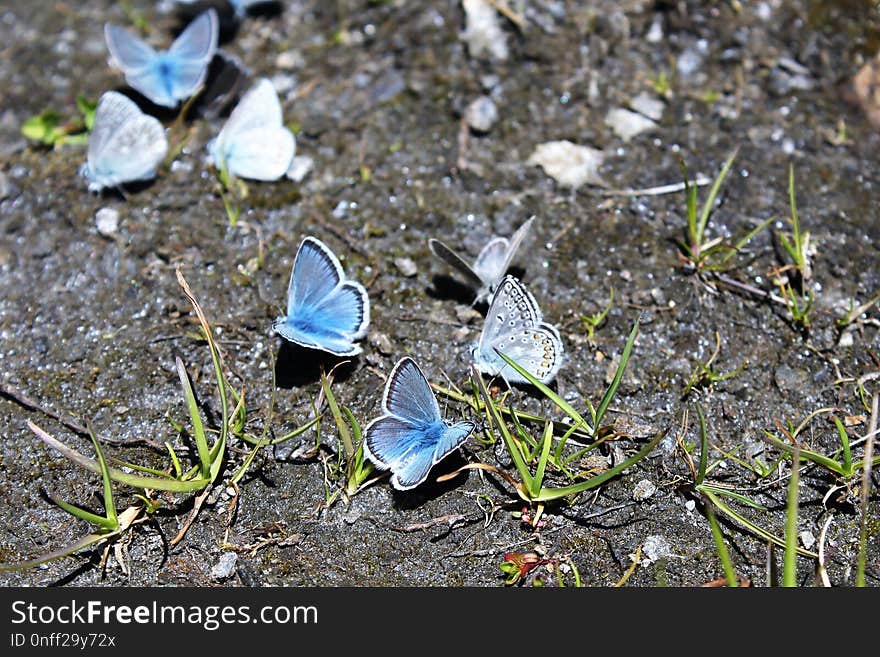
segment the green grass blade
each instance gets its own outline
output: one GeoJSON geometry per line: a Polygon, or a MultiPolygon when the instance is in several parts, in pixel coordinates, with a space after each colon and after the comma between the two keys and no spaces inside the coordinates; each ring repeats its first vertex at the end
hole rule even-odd
{"type": "Polygon", "coordinates": [[[783,587],[797,587],[796,567],[798,534],[797,529],[798,513],[799,460],[799,451],[796,446],[792,459],[792,468],[788,491],[785,531],[784,535],[785,541],[783,577],[783,587]]]}
{"type": "Polygon", "coordinates": [[[848,434],[842,422],[835,415],[834,420],[835,424],[842,447],[842,451],[843,461],[842,465],[845,476],[850,477],[854,471],[853,469],[851,448],[848,434]]]}
{"type": "Polygon", "coordinates": [[[878,393],[875,392],[872,397],[871,414],[865,449],[864,467],[860,497],[860,519],[859,548],[857,560],[856,587],[865,587],[866,583],[868,520],[868,507],[872,483],[871,476],[876,433],[880,416],[880,410],[878,402],[878,393]]]}
{"type": "Polygon", "coordinates": [[[707,198],[702,208],[697,228],[697,232],[700,242],[701,242],[717,196],[723,183],[729,172],[738,151],[738,147],[730,155],[714,181],[707,198]]]}
{"type": "Polygon", "coordinates": [[[715,514],[712,502],[708,499],[704,499],[704,506],[716,547],[717,552],[723,568],[728,587],[738,587],[738,578],[724,540],[720,525],[715,514]]]}
{"type": "Polygon", "coordinates": [[[799,452],[799,458],[811,461],[841,476],[845,476],[841,465],[836,461],[824,455],[805,449],[798,449],[782,441],[765,430],[762,439],[785,453],[792,455],[797,451],[799,452]]]}
{"type": "Polygon", "coordinates": [[[193,428],[193,436],[199,456],[199,471],[201,478],[209,478],[211,463],[210,456],[210,449],[207,442],[206,434],[192,386],[182,360],[179,356],[175,356],[175,362],[193,428]]]}
{"type": "Polygon", "coordinates": [[[101,472],[103,487],[103,495],[107,524],[105,526],[109,529],[114,529],[118,527],[118,520],[113,497],[112,485],[107,464],[100,446],[91,426],[87,423],[86,427],[95,449],[101,472]]]}
{"type": "Polygon", "coordinates": [[[708,463],[708,438],[705,418],[700,404],[696,404],[696,408],[698,416],[700,436],[701,446],[701,450],[699,463],[695,485],[701,485],[705,479],[708,463]]]}
{"type": "MultiPolygon", "coordinates": [[[[114,468],[107,468],[112,480],[139,489],[145,488],[149,489],[183,493],[200,490],[210,483],[207,479],[186,480],[164,479],[130,474],[114,468]]],[[[84,456],[53,437],[29,420],[27,425],[35,435],[48,445],[76,464],[97,474],[101,474],[101,468],[97,461],[84,456]]]]}
{"type": "Polygon", "coordinates": [[[36,558],[24,562],[8,564],[4,563],[0,563],[0,572],[5,572],[32,568],[73,554],[83,549],[111,538],[119,532],[114,532],[109,534],[89,534],[60,549],[44,554],[36,558]]]}
{"type": "Polygon", "coordinates": [[[170,442],[167,441],[164,443],[169,453],[176,478],[180,478],[182,475],[182,468],[179,460],[174,449],[170,442]]]}
{"type": "Polygon", "coordinates": [[[608,408],[616,393],[631,355],[635,340],[639,330],[639,322],[637,319],[629,335],[620,359],[614,378],[603,396],[595,412],[594,431],[599,432],[600,424],[608,408]]]}
{"type": "MultiPolygon", "coordinates": [[[[721,511],[726,515],[735,520],[753,534],[780,547],[785,548],[785,541],[756,525],[740,514],[722,502],[713,492],[701,486],[701,492],[705,493],[715,505],[717,509],[721,511]]],[[[808,558],[819,559],[817,554],[798,547],[797,553],[808,558]]]]}
{"type": "Polygon", "coordinates": [[[592,434],[593,430],[580,414],[577,410],[576,410],[556,393],[545,384],[536,378],[507,355],[496,348],[496,352],[506,363],[512,367],[536,388],[555,405],[573,420],[577,424],[581,427],[587,429],[592,434]]]}
{"type": "Polygon", "coordinates": [[[331,390],[329,380],[322,371],[321,378],[321,385],[324,395],[333,417],[346,454],[346,458],[350,459],[354,456],[355,450],[354,446],[348,426],[344,420],[338,404],[331,390]]]}
{"type": "Polygon", "coordinates": [[[553,421],[548,421],[545,426],[542,438],[542,448],[535,475],[532,481],[532,488],[530,492],[534,498],[540,491],[544,477],[552,443],[553,427],[553,421]]]}
{"type": "Polygon", "coordinates": [[[621,473],[646,456],[656,447],[666,434],[661,432],[656,435],[646,446],[635,455],[614,467],[583,482],[559,488],[542,489],[534,501],[541,502],[557,499],[580,493],[598,486],[621,473]]]}
{"type": "Polygon", "coordinates": [[[521,478],[523,489],[527,492],[532,490],[532,476],[518,446],[511,435],[497,407],[492,399],[480,374],[474,369],[473,373],[485,402],[487,411],[493,423],[500,433],[507,449],[521,478]]]}
{"type": "Polygon", "coordinates": [[[112,521],[106,517],[92,513],[74,505],[68,503],[54,496],[49,495],[50,499],[58,506],[68,513],[80,519],[90,523],[96,525],[104,530],[112,531],[118,528],[118,522],[115,517],[112,521]]]}
{"type": "Polygon", "coordinates": [[[718,495],[735,499],[757,510],[764,511],[768,510],[766,507],[742,494],[723,488],[722,488],[705,483],[695,488],[701,492],[711,492],[718,495]]]}
{"type": "Polygon", "coordinates": [[[800,229],[795,197],[795,180],[793,163],[790,163],[789,170],[789,182],[788,186],[792,224],[793,228],[792,232],[794,243],[793,247],[794,251],[792,254],[795,262],[799,269],[803,269],[804,259],[802,237],[800,229]]]}

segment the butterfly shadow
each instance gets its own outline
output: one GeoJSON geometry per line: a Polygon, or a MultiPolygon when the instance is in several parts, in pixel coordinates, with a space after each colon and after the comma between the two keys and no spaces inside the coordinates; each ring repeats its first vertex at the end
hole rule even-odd
{"type": "Polygon", "coordinates": [[[395,507],[400,510],[412,510],[420,507],[427,502],[432,501],[439,497],[447,494],[461,486],[468,480],[469,470],[460,472],[450,479],[438,483],[437,478],[455,471],[468,463],[467,459],[461,454],[459,449],[455,452],[444,458],[441,462],[434,466],[426,479],[415,488],[408,490],[398,490],[391,488],[394,498],[395,507]]]}
{"type": "Polygon", "coordinates": [[[275,374],[276,386],[283,389],[297,388],[311,384],[320,379],[322,372],[334,371],[334,381],[343,382],[348,379],[356,367],[356,363],[353,357],[339,357],[314,349],[305,348],[285,340],[281,345],[276,357],[275,366],[275,374]]]}
{"type": "Polygon", "coordinates": [[[113,89],[128,98],[138,106],[143,113],[154,117],[164,124],[169,123],[176,119],[180,111],[180,107],[172,108],[154,103],[147,97],[131,87],[127,86],[122,86],[113,89]]]}
{"type": "Polygon", "coordinates": [[[426,291],[429,297],[441,300],[451,300],[464,305],[473,305],[475,302],[475,295],[474,290],[465,284],[450,276],[443,274],[439,274],[432,277],[432,284],[426,291]]]}
{"type": "Polygon", "coordinates": [[[242,62],[232,55],[218,50],[214,57],[209,65],[205,82],[191,109],[195,115],[211,119],[228,113],[233,100],[240,95],[244,88],[249,76],[242,62]]]}
{"type": "Polygon", "coordinates": [[[245,11],[244,15],[238,15],[232,2],[225,0],[200,0],[196,2],[184,3],[176,3],[176,11],[178,22],[173,31],[175,37],[179,35],[187,26],[191,20],[203,12],[212,8],[216,11],[219,22],[218,45],[222,45],[233,41],[237,35],[242,22],[244,18],[255,18],[270,19],[278,17],[283,13],[283,3],[279,0],[268,0],[255,2],[249,5],[245,11]]]}

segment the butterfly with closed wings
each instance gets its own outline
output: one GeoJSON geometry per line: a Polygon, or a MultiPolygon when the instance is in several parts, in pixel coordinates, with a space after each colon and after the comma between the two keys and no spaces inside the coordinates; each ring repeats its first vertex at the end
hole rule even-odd
{"type": "Polygon", "coordinates": [[[158,120],[143,113],[135,103],[125,96],[115,91],[108,91],[102,95],[97,106],[92,130],[89,137],[86,162],[80,172],[89,180],[88,189],[94,193],[108,187],[117,187],[128,182],[147,180],[155,177],[157,168],[167,154],[168,144],[164,128],[158,120]]]}
{"type": "Polygon", "coordinates": [[[529,384],[528,380],[504,361],[497,353],[502,352],[543,383],[550,383],[555,377],[562,363],[564,350],[560,335],[555,327],[543,321],[543,316],[534,297],[520,280],[510,275],[506,275],[496,290],[489,307],[479,341],[472,349],[472,356],[479,370],[491,376],[500,376],[509,383],[529,384]]]}
{"type": "Polygon", "coordinates": [[[432,467],[463,444],[475,429],[475,423],[467,421],[450,424],[443,420],[436,398],[425,376],[412,358],[403,357],[394,367],[387,380],[382,401],[382,415],[372,420],[364,429],[364,455],[380,469],[392,471],[391,484],[398,490],[412,489],[424,481],[432,467]]]}
{"type": "Polygon", "coordinates": [[[110,24],[105,25],[105,39],[114,65],[122,70],[127,83],[155,104],[171,108],[194,95],[203,85],[210,63],[217,49],[219,24],[218,16],[213,8],[198,15],[175,40],[167,51],[158,51],[126,29],[110,24]]]}
{"type": "Polygon", "coordinates": [[[477,290],[474,304],[489,298],[509,268],[521,243],[526,236],[535,218],[533,215],[517,229],[511,238],[494,237],[483,247],[472,266],[443,242],[434,238],[429,239],[429,247],[434,254],[466,277],[469,284],[477,290]]]}
{"type": "Polygon", "coordinates": [[[294,259],[288,288],[287,315],[274,320],[273,329],[286,339],[303,347],[321,350],[337,356],[351,356],[359,354],[363,349],[354,343],[365,336],[368,328],[370,307],[367,292],[360,283],[346,279],[340,262],[325,244],[310,235],[303,240],[294,259]]]}
{"type": "Polygon", "coordinates": [[[242,178],[265,181],[277,180],[286,173],[295,154],[295,137],[283,124],[281,105],[273,85],[267,78],[261,78],[241,99],[217,137],[208,144],[209,155],[214,166],[242,178]]]}

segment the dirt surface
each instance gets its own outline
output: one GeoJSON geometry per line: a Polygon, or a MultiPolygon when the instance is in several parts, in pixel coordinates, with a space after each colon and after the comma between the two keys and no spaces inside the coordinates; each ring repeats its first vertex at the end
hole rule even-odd
{"type": "MultiPolygon", "coordinates": [[[[205,148],[225,117],[192,112],[185,149],[149,184],[93,196],[79,174],[84,147],[43,148],[21,137],[22,122],[48,108],[74,118],[76,96],[125,88],[120,73],[107,65],[102,25],[145,17],[151,42],[165,47],[184,24],[173,2],[89,2],[18,2],[0,8],[0,193],[0,367],[5,394],[0,397],[0,562],[17,562],[64,546],[91,530],[45,499],[44,492],[100,510],[101,481],[41,443],[27,427],[28,419],[84,454],[94,454],[89,440],[49,414],[91,422],[110,456],[164,470],[169,456],[143,443],[171,441],[189,465],[192,443],[173,423],[188,424],[174,357],[185,361],[211,427],[220,417],[209,353],[174,273],[179,265],[213,325],[234,385],[245,389],[249,431],[259,436],[274,392],[271,435],[282,435],[309,421],[320,390],[318,373],[337,361],[284,345],[270,327],[281,311],[294,252],[304,235],[317,235],[339,255],[348,275],[368,287],[373,316],[363,352],[334,382],[335,397],[363,424],[378,414],[384,376],[401,356],[412,355],[435,384],[468,386],[469,350],[483,323],[458,279],[426,247],[437,236],[472,258],[492,235],[509,236],[528,216],[538,217],[515,265],[564,340],[567,358],[553,387],[579,410],[599,401],[635,320],[641,323],[632,359],[606,421],[619,432],[579,468],[604,468],[636,452],[658,431],[666,436],[649,457],[599,488],[547,507],[537,529],[516,515],[525,505],[499,475],[471,470],[440,484],[435,477],[477,460],[517,475],[502,447],[472,438],[413,491],[397,492],[383,478],[346,500],[325,501],[342,483],[336,472],[341,447],[328,413],[317,455],[313,431],[257,456],[241,483],[236,512],[230,514],[232,488],[216,485],[182,541],[169,545],[193,509],[194,495],[153,494],[162,508],[123,536],[120,562],[95,547],[33,569],[0,573],[4,585],[389,586],[502,586],[504,553],[536,551],[548,560],[522,579],[574,583],[573,564],[589,587],[618,583],[641,551],[627,586],[695,586],[724,575],[684,450],[698,444],[695,405],[705,410],[711,444],[709,480],[760,503],[758,510],[726,496],[727,504],[775,536],[782,536],[791,461],[761,440],[764,429],[782,436],[777,422],[798,424],[822,408],[799,435],[804,447],[832,456],[840,444],[831,416],[847,420],[853,441],[868,432],[866,400],[876,391],[880,357],[876,303],[842,329],[834,322],[880,290],[877,156],[880,136],[850,99],[849,80],[880,46],[880,17],[874,3],[854,0],[789,2],[510,2],[513,20],[500,18],[508,57],[473,56],[462,38],[465,17],[459,2],[285,2],[235,22],[226,11],[220,48],[241,60],[251,77],[269,76],[280,91],[286,123],[297,128],[297,154],[313,157],[315,167],[302,182],[250,183],[239,223],[230,227],[205,148]],[[776,219],[729,262],[734,288],[684,266],[677,244],[686,226],[684,193],[607,196],[607,190],[640,189],[681,182],[683,158],[691,176],[714,176],[736,147],[739,151],[709,224],[709,238],[736,239],[768,218],[776,219]],[[777,235],[789,232],[788,164],[794,164],[800,222],[810,235],[814,304],[806,331],[765,293],[779,294],[773,271],[789,262],[777,235]],[[527,161],[537,145],[557,139],[603,150],[602,186],[565,187],[527,161]],[[642,93],[662,102],[656,128],[623,141],[604,118],[642,93]],[[498,122],[480,133],[461,126],[465,107],[485,93],[497,106],[498,122]],[[693,371],[715,351],[717,334],[721,345],[711,368],[738,375],[682,393],[693,371]],[[580,319],[605,307],[613,288],[613,305],[591,342],[580,319]],[[119,211],[118,229],[100,234],[94,217],[101,207],[119,211]],[[238,556],[229,572],[211,571],[230,550],[238,556]],[[764,478],[743,465],[770,465],[764,478]]],[[[803,464],[799,491],[801,546],[816,553],[825,522],[824,562],[832,585],[853,585],[859,534],[858,476],[841,482],[819,466],[803,464]]],[[[732,563],[741,579],[767,586],[768,543],[719,512],[732,563]]],[[[876,492],[869,501],[867,584],[880,583],[879,508],[876,492]]],[[[561,419],[562,415],[530,388],[513,388],[513,405],[561,419]]],[[[229,481],[249,447],[233,437],[221,481],[229,481]]],[[[800,557],[798,582],[817,583],[817,559],[800,557]]],[[[475,417],[466,406],[439,398],[447,418],[475,417]]],[[[118,509],[139,504],[133,488],[115,486],[118,509]]],[[[569,483],[559,472],[550,472],[552,485],[569,483]]]]}

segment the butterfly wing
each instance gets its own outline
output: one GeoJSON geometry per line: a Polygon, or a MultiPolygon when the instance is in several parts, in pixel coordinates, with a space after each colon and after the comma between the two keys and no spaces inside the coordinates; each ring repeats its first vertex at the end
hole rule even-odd
{"type": "Polygon", "coordinates": [[[486,316],[480,339],[473,353],[475,361],[480,370],[492,376],[501,375],[510,382],[527,383],[524,379],[498,356],[496,349],[501,350],[545,383],[550,381],[557,373],[562,361],[563,348],[560,336],[555,328],[543,322],[543,317],[535,299],[526,287],[515,277],[506,274],[495,293],[486,316]]]}
{"type": "Polygon", "coordinates": [[[449,427],[442,421],[436,399],[423,373],[411,358],[405,357],[396,364],[387,380],[382,405],[385,414],[369,423],[365,428],[365,455],[381,469],[390,469],[393,473],[391,481],[394,487],[401,490],[413,488],[424,481],[431,467],[462,444],[474,429],[473,423],[463,422],[449,427]]]}
{"type": "Polygon", "coordinates": [[[382,408],[385,413],[407,422],[422,426],[431,425],[442,420],[436,398],[425,376],[412,358],[404,357],[395,366],[388,378],[385,389],[382,402],[382,408]]]}
{"type": "Polygon", "coordinates": [[[361,352],[360,347],[351,343],[365,335],[369,320],[369,299],[365,289],[357,282],[344,280],[344,274],[338,259],[323,242],[313,237],[306,237],[301,244],[295,257],[288,289],[287,316],[276,320],[274,327],[283,337],[303,346],[321,349],[337,355],[355,355],[361,352]]]}
{"type": "Polygon", "coordinates": [[[286,127],[266,127],[236,133],[233,139],[227,140],[222,157],[229,171],[239,177],[253,180],[268,181],[278,180],[286,173],[295,154],[295,137],[286,127]]]}
{"type": "Polygon", "coordinates": [[[242,177],[263,180],[275,180],[285,173],[295,152],[295,138],[283,125],[281,105],[273,85],[268,79],[262,78],[246,93],[233,111],[217,138],[208,146],[213,164],[219,167],[224,163],[234,173],[242,177]]]}
{"type": "Polygon", "coordinates": [[[164,57],[168,64],[168,84],[172,97],[176,100],[186,99],[193,95],[203,84],[211,61],[217,49],[219,30],[219,19],[215,9],[210,9],[198,15],[175,40],[164,57]]]}
{"type": "Polygon", "coordinates": [[[90,182],[89,189],[94,191],[132,181],[154,178],[156,169],[167,154],[168,145],[164,129],[159,121],[142,113],[136,104],[122,94],[111,91],[102,96],[96,109],[95,122],[89,142],[86,171],[90,182]]]}
{"type": "Polygon", "coordinates": [[[487,284],[475,270],[456,253],[444,243],[437,239],[431,238],[428,242],[430,250],[439,258],[465,276],[468,280],[468,284],[478,289],[482,288],[487,284]]]}
{"type": "Polygon", "coordinates": [[[474,269],[487,284],[489,292],[493,292],[495,288],[510,267],[518,249],[528,232],[535,217],[532,216],[518,228],[510,239],[495,237],[481,251],[474,264],[474,269]]]}
{"type": "Polygon", "coordinates": [[[506,272],[507,255],[509,251],[509,240],[501,237],[493,237],[480,251],[474,264],[474,270],[488,288],[493,288],[506,272]]]}
{"type": "Polygon", "coordinates": [[[157,52],[148,44],[124,28],[109,23],[104,26],[105,39],[113,64],[127,73],[131,71],[140,71],[149,68],[157,58],[157,52]]]}
{"type": "MultiPolygon", "coordinates": [[[[493,345],[493,350],[502,352],[543,383],[549,383],[554,379],[560,368],[563,360],[564,348],[558,331],[550,324],[542,323],[538,327],[524,330],[516,334],[510,335],[493,345]]],[[[501,359],[499,355],[493,360],[493,368],[497,370],[497,374],[512,383],[529,384],[528,380],[501,359]]]]}

